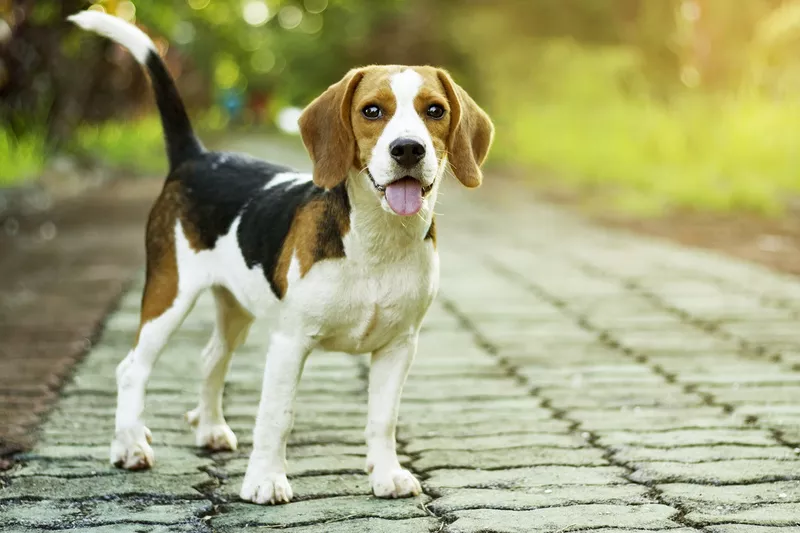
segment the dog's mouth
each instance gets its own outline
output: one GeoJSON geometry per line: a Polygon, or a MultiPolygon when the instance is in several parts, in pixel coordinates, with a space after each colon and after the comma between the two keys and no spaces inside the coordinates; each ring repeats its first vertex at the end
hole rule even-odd
{"type": "Polygon", "coordinates": [[[403,216],[409,216],[417,214],[420,211],[424,197],[432,190],[434,183],[425,186],[416,178],[409,176],[405,176],[386,185],[381,185],[377,184],[368,169],[367,174],[376,190],[383,193],[389,206],[394,213],[403,216]]]}

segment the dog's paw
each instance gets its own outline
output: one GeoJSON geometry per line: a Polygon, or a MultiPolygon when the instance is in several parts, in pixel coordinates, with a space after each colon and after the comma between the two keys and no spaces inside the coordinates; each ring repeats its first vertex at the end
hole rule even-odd
{"type": "Polygon", "coordinates": [[[230,428],[224,421],[214,424],[201,421],[199,407],[185,413],[184,418],[195,430],[195,440],[196,446],[215,451],[236,451],[238,444],[238,439],[230,428]]]}
{"type": "Polygon", "coordinates": [[[141,426],[136,428],[131,428],[123,430],[117,432],[111,444],[110,457],[110,461],[115,467],[131,470],[141,470],[151,468],[154,464],[154,453],[150,445],[152,441],[152,436],[148,428],[141,426]]]}
{"type": "Polygon", "coordinates": [[[252,472],[248,468],[240,493],[240,497],[244,500],[259,504],[280,504],[290,502],[293,497],[293,493],[285,473],[272,473],[252,472]]]}
{"type": "Polygon", "coordinates": [[[199,411],[199,406],[194,409],[190,410],[185,413],[184,417],[187,423],[192,427],[197,427],[199,423],[200,418],[199,411]]]}
{"type": "Polygon", "coordinates": [[[214,451],[236,451],[238,444],[237,437],[227,424],[223,423],[214,425],[198,425],[195,430],[195,437],[196,445],[214,451]]]}
{"type": "Polygon", "coordinates": [[[372,489],[374,495],[380,498],[401,498],[418,495],[422,492],[420,483],[412,473],[405,469],[401,468],[389,469],[383,470],[376,468],[370,473],[370,481],[372,489]]]}

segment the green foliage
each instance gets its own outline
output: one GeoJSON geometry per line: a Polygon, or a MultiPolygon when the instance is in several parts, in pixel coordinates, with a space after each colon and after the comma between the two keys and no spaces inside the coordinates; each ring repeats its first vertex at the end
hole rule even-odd
{"type": "Polygon", "coordinates": [[[44,135],[31,133],[19,138],[15,137],[10,129],[0,128],[0,187],[15,185],[37,177],[44,167],[46,158],[44,135]]]}
{"type": "Polygon", "coordinates": [[[193,59],[195,65],[218,91],[230,89],[242,92],[255,90],[268,92],[275,99],[286,104],[304,105],[326,87],[343,76],[347,70],[359,64],[374,27],[384,20],[391,20],[407,2],[396,0],[327,0],[309,0],[302,2],[266,0],[270,17],[263,24],[249,25],[242,15],[248,1],[232,0],[215,0],[211,2],[188,2],[184,0],[136,0],[137,19],[193,59]],[[300,23],[295,26],[286,22],[287,18],[282,10],[287,8],[301,15],[300,23]],[[192,3],[203,8],[193,10],[192,3]]]}
{"type": "Polygon", "coordinates": [[[800,180],[796,179],[800,158],[796,143],[800,135],[800,102],[781,102],[762,97],[715,96],[687,91],[661,102],[636,89],[635,62],[625,51],[558,45],[543,56],[558,59],[548,64],[548,79],[536,97],[522,101],[494,100],[497,121],[503,124],[498,135],[495,158],[554,170],[562,183],[581,188],[602,186],[611,193],[619,209],[654,214],[667,209],[688,207],[706,210],[747,210],[770,214],[781,213],[788,195],[800,195],[800,180]],[[591,83],[578,84],[582,72],[590,76],[591,83]]]}
{"type": "Polygon", "coordinates": [[[80,156],[90,158],[107,165],[129,171],[151,174],[162,174],[166,172],[167,166],[161,123],[157,117],[150,117],[130,122],[108,122],[98,125],[87,125],[78,129],[73,136],[70,150],[80,156]]]}
{"type": "MultiPolygon", "coordinates": [[[[113,168],[144,175],[158,175],[165,174],[168,168],[162,127],[159,117],[154,115],[130,121],[111,121],[96,125],[84,125],[76,131],[68,148],[69,152],[93,162],[99,162],[113,168]]],[[[194,119],[193,123],[198,134],[202,137],[210,136],[228,127],[228,120],[217,108],[213,108],[201,116],[194,119]]]]}

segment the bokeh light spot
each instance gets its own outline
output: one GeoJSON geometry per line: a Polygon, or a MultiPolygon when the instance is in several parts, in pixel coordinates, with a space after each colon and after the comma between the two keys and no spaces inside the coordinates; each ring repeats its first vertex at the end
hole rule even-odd
{"type": "Polygon", "coordinates": [[[300,24],[299,29],[305,33],[311,34],[315,34],[321,31],[323,27],[323,16],[319,14],[313,14],[313,13],[305,16],[300,24]]]}
{"type": "Polygon", "coordinates": [[[246,23],[252,26],[263,26],[269,19],[270,12],[267,4],[262,0],[247,0],[243,7],[243,17],[246,23]]]}
{"type": "Polygon", "coordinates": [[[275,55],[268,49],[264,48],[255,52],[251,59],[251,65],[254,71],[261,73],[267,73],[272,70],[275,65],[276,61],[275,55]]]}
{"type": "Polygon", "coordinates": [[[99,4],[94,4],[87,9],[89,10],[104,13],[106,12],[105,7],[99,4]]]}
{"type": "Polygon", "coordinates": [[[301,24],[303,17],[303,11],[295,5],[287,5],[280,10],[279,15],[279,22],[282,27],[286,29],[294,29],[301,24]]]}
{"type": "Polygon", "coordinates": [[[277,118],[278,127],[286,133],[293,134],[299,134],[299,126],[298,121],[302,112],[301,108],[293,107],[285,107],[278,113],[277,118]]]}
{"type": "Polygon", "coordinates": [[[210,4],[210,0],[187,0],[188,4],[192,9],[197,10],[201,10],[205,8],[210,4]]]}
{"type": "Polygon", "coordinates": [[[135,20],[136,8],[132,1],[124,1],[119,3],[116,9],[116,16],[128,22],[133,23],[135,20]]]}
{"type": "Polygon", "coordinates": [[[304,0],[304,7],[309,13],[318,14],[322,12],[327,8],[328,4],[328,0],[304,0]]]}
{"type": "Polygon", "coordinates": [[[184,45],[188,44],[194,41],[196,32],[194,26],[189,21],[182,21],[177,24],[173,33],[173,39],[176,43],[184,45]]]}
{"type": "Polygon", "coordinates": [[[216,84],[222,89],[229,89],[235,87],[240,77],[240,71],[238,65],[231,57],[224,56],[219,59],[215,68],[214,77],[216,84]]]}

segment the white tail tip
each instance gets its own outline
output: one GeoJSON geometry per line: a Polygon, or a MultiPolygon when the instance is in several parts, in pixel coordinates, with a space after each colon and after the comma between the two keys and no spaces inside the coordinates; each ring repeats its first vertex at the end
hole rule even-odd
{"type": "Polygon", "coordinates": [[[129,50],[139,63],[144,64],[150,52],[157,52],[156,46],[150,38],[136,26],[117,17],[96,11],[86,10],[67,17],[68,20],[85,30],[94,32],[104,36],[120,44],[129,50]]]}

